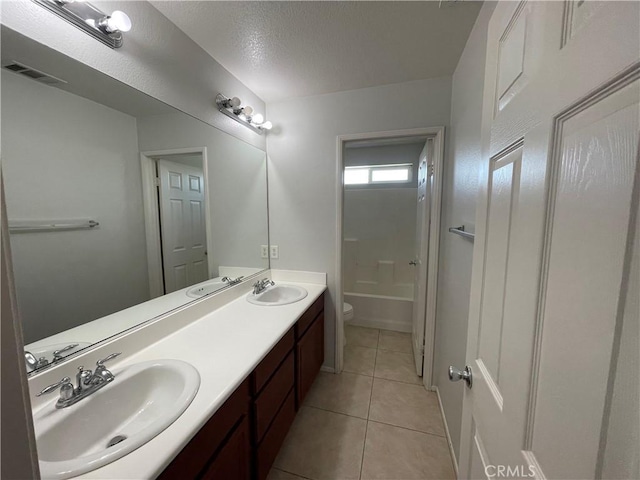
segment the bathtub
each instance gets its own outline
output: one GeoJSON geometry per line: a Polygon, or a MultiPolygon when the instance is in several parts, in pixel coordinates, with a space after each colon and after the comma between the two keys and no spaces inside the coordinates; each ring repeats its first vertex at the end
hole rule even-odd
{"type": "Polygon", "coordinates": [[[344,301],[352,305],[354,310],[354,318],[348,323],[355,325],[366,327],[405,332],[412,332],[413,302],[413,285],[407,284],[388,286],[382,292],[379,284],[368,284],[364,282],[357,282],[349,287],[349,291],[344,291],[344,301]]]}

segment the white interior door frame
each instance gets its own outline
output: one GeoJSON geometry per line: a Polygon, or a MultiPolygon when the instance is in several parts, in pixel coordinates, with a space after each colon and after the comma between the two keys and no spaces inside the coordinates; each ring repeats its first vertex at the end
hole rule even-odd
{"type": "MultiPolygon", "coordinates": [[[[162,254],[160,238],[159,208],[158,201],[156,179],[155,157],[171,155],[194,154],[200,154],[202,158],[204,182],[205,186],[205,224],[207,240],[207,251],[212,251],[211,241],[212,237],[212,226],[210,216],[210,196],[208,178],[207,147],[194,147],[153,151],[140,152],[141,166],[144,215],[149,283],[149,288],[151,299],[164,295],[164,284],[162,266],[162,254]]],[[[208,272],[214,271],[211,264],[213,256],[207,255],[208,272]]]]}
{"type": "Polygon", "coordinates": [[[425,326],[425,346],[423,372],[423,384],[427,389],[432,390],[436,305],[438,261],[442,191],[442,177],[444,157],[444,145],[445,126],[440,126],[389,131],[339,135],[336,142],[336,248],[336,275],[335,282],[337,294],[335,309],[336,322],[335,337],[336,346],[335,351],[335,373],[341,373],[344,364],[343,353],[344,336],[342,263],[343,253],[343,216],[344,198],[343,177],[344,165],[343,150],[346,142],[358,140],[369,140],[402,137],[421,137],[428,136],[433,138],[434,146],[433,152],[434,158],[434,179],[432,197],[432,226],[429,237],[429,261],[427,279],[427,302],[425,326]]]}

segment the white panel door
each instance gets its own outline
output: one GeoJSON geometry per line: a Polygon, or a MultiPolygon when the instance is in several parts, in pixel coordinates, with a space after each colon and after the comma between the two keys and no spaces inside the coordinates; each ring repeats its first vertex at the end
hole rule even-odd
{"type": "Polygon", "coordinates": [[[466,361],[473,373],[473,385],[465,387],[459,471],[461,478],[543,478],[554,479],[639,478],[639,369],[639,272],[638,201],[640,194],[638,143],[640,128],[640,2],[591,2],[582,0],[574,2],[499,2],[489,23],[482,130],[484,177],[478,207],[466,361]]]}
{"type": "Polygon", "coordinates": [[[416,239],[415,244],[416,254],[413,262],[414,268],[414,292],[412,338],[412,342],[416,371],[419,376],[423,376],[423,364],[425,337],[426,306],[427,288],[430,228],[431,198],[433,175],[433,159],[430,152],[431,140],[428,140],[419,157],[417,199],[416,239]]]}
{"type": "Polygon", "coordinates": [[[158,160],[158,172],[160,180],[160,209],[163,265],[165,293],[169,293],[208,279],[208,272],[206,254],[205,199],[203,170],[197,168],[164,160],[158,160]]]}

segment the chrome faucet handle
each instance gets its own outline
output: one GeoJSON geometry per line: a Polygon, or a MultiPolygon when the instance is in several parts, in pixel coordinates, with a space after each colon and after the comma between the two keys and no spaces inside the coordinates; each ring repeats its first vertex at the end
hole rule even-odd
{"type": "Polygon", "coordinates": [[[233,280],[229,277],[226,276],[221,279],[222,282],[226,282],[231,283],[232,281],[233,280]]]}
{"type": "Polygon", "coordinates": [[[53,353],[53,361],[56,361],[62,358],[60,354],[65,352],[71,350],[79,345],[78,343],[74,343],[76,344],[71,344],[64,347],[62,349],[56,350],[53,353]]]}
{"type": "Polygon", "coordinates": [[[113,353],[109,355],[103,359],[99,360],[96,362],[96,366],[103,366],[104,363],[113,359],[120,355],[121,355],[122,352],[117,352],[119,353],[113,353]]]}
{"type": "Polygon", "coordinates": [[[46,387],[36,394],[36,397],[39,397],[43,395],[51,393],[55,391],[59,388],[65,388],[67,385],[73,389],[73,386],[71,385],[71,381],[70,377],[63,377],[62,380],[54,384],[50,385],[46,387]]]}

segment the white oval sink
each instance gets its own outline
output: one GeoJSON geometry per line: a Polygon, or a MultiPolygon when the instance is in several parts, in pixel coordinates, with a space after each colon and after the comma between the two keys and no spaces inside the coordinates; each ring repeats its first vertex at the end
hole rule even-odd
{"type": "Polygon", "coordinates": [[[188,407],[197,393],[200,383],[199,373],[191,364],[177,360],[159,360],[134,364],[119,370],[112,370],[116,377],[111,383],[74,405],[63,409],[55,409],[57,398],[43,406],[34,416],[34,423],[41,476],[47,479],[64,479],[80,475],[103,466],[120,458],[146,443],[172,424],[188,407]]]}
{"type": "Polygon", "coordinates": [[[269,306],[276,306],[294,303],[303,299],[308,295],[307,290],[298,286],[277,284],[277,285],[269,287],[261,293],[256,295],[249,293],[246,298],[248,302],[256,305],[269,306]]]}
{"type": "Polygon", "coordinates": [[[186,291],[186,295],[192,298],[199,298],[219,290],[229,285],[228,284],[217,279],[215,279],[197,285],[193,287],[186,291]]]}

